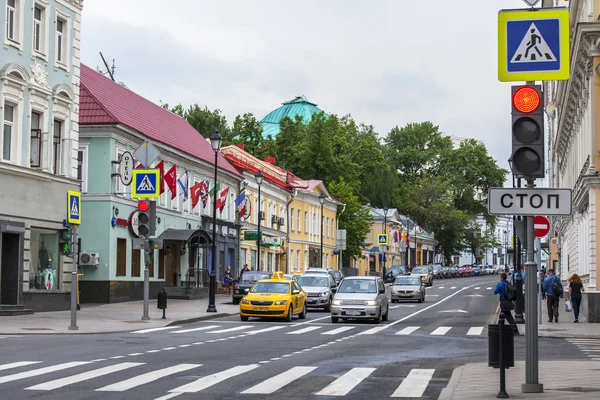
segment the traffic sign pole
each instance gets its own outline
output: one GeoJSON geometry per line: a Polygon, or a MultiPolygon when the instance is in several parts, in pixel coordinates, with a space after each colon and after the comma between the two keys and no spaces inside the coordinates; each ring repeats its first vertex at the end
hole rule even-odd
{"type": "Polygon", "coordinates": [[[78,288],[77,281],[77,272],[79,260],[78,257],[78,225],[72,225],[72,250],[73,258],[71,280],[71,322],[68,328],[70,330],[78,330],[77,321],[77,292],[78,288]]]}

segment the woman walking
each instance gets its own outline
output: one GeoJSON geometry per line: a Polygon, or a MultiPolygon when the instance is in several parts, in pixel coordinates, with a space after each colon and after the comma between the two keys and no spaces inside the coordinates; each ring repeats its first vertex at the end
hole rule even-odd
{"type": "Polygon", "coordinates": [[[578,324],[578,319],[579,315],[581,302],[582,298],[582,292],[585,291],[582,284],[581,278],[577,274],[573,274],[569,280],[569,297],[573,306],[574,315],[575,319],[574,322],[578,324]]]}

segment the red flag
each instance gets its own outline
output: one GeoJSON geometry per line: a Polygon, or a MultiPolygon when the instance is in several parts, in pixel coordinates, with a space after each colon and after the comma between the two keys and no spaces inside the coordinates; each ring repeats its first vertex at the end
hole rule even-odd
{"type": "Polygon", "coordinates": [[[230,187],[227,187],[221,192],[218,199],[217,200],[216,206],[220,211],[222,213],[227,200],[227,195],[229,188],[230,187]]]}
{"type": "Polygon", "coordinates": [[[190,188],[190,193],[192,201],[192,208],[193,210],[196,206],[200,198],[201,190],[204,184],[204,182],[199,182],[190,188]]]}
{"type": "Polygon", "coordinates": [[[171,196],[171,200],[172,200],[176,197],[177,191],[177,183],[176,185],[177,178],[177,174],[176,165],[174,164],[169,170],[169,171],[165,173],[163,180],[166,185],[167,186],[168,186],[172,194],[171,196]]]}
{"type": "Polygon", "coordinates": [[[165,185],[163,184],[164,178],[164,162],[162,159],[156,166],[155,168],[160,170],[160,194],[164,193],[165,189],[164,188],[165,185]]]}

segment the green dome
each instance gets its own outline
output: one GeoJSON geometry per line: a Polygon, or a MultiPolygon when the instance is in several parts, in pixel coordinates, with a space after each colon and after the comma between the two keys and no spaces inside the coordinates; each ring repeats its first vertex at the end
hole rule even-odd
{"type": "Polygon", "coordinates": [[[318,108],[316,104],[307,101],[305,97],[301,96],[298,96],[292,100],[282,103],[282,106],[272,111],[268,114],[260,121],[263,128],[263,137],[266,138],[271,134],[274,139],[280,130],[280,120],[287,116],[294,119],[296,115],[302,116],[305,124],[308,124],[311,120],[313,114],[322,112],[322,110],[318,108]]]}

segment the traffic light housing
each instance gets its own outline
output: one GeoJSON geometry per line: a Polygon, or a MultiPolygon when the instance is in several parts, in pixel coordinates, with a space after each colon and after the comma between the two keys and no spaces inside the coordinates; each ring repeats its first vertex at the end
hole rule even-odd
{"type": "Polygon", "coordinates": [[[59,243],[60,253],[65,256],[72,257],[72,234],[70,230],[68,229],[62,229],[59,233],[59,243]]]}
{"type": "Polygon", "coordinates": [[[512,173],[516,176],[521,176],[529,178],[544,178],[545,174],[544,131],[544,99],[541,85],[522,85],[518,86],[512,86],[511,104],[512,112],[512,123],[511,127],[512,137],[512,173]]]}
{"type": "Polygon", "coordinates": [[[152,201],[142,200],[138,202],[138,231],[140,235],[147,238],[152,236],[155,234],[156,226],[156,202],[152,201]]]}

